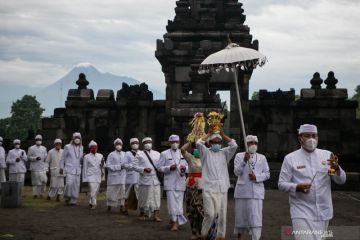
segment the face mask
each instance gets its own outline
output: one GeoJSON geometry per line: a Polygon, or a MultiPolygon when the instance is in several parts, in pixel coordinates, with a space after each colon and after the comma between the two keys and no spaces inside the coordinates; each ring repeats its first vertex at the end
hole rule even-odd
{"type": "Polygon", "coordinates": [[[313,138],[309,138],[311,139],[307,139],[303,145],[303,147],[307,150],[311,152],[315,150],[316,149],[318,144],[318,140],[317,140],[313,138]]]}
{"type": "Polygon", "coordinates": [[[256,153],[257,149],[257,145],[254,144],[248,147],[248,149],[249,153],[253,154],[256,153]]]}
{"type": "Polygon", "coordinates": [[[42,141],[41,140],[37,140],[36,143],[36,145],[40,146],[42,143],[42,141]]]}
{"type": "Polygon", "coordinates": [[[219,152],[221,148],[221,145],[219,144],[212,144],[211,146],[211,150],[214,152],[219,152]]]}
{"type": "Polygon", "coordinates": [[[179,144],[177,143],[173,143],[172,142],[171,147],[173,150],[177,150],[179,146],[179,144]]]}
{"type": "Polygon", "coordinates": [[[199,158],[199,150],[198,149],[194,149],[193,154],[193,155],[195,158],[199,158]]]}
{"type": "Polygon", "coordinates": [[[139,148],[139,144],[132,144],[131,147],[133,150],[138,150],[139,148]]]}
{"type": "Polygon", "coordinates": [[[21,148],[20,147],[20,145],[16,144],[15,147],[17,149],[21,148]]]}
{"type": "Polygon", "coordinates": [[[92,146],[90,149],[90,151],[93,155],[94,154],[97,152],[97,147],[96,146],[92,146]]]}
{"type": "Polygon", "coordinates": [[[122,145],[117,145],[116,144],[115,149],[120,152],[122,149],[122,145]]]}
{"type": "Polygon", "coordinates": [[[80,144],[81,140],[79,138],[75,138],[74,141],[75,144],[78,145],[80,144]]]}
{"type": "Polygon", "coordinates": [[[145,144],[144,145],[144,149],[147,150],[151,150],[152,148],[152,143],[147,143],[145,144]]]}

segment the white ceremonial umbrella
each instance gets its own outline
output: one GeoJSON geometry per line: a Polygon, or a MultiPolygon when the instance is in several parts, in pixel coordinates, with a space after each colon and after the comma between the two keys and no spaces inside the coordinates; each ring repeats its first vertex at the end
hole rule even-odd
{"type": "Polygon", "coordinates": [[[262,66],[267,62],[266,56],[257,51],[253,49],[241,47],[238,44],[230,42],[226,48],[222,50],[208,56],[201,64],[199,68],[199,74],[203,74],[213,72],[219,73],[222,69],[230,73],[230,71],[234,73],[234,78],[237,96],[237,100],[238,104],[242,131],[246,152],[248,152],[248,149],[246,141],[246,135],[242,110],[240,94],[239,90],[238,81],[237,69],[239,68],[242,70],[249,70],[254,69],[258,66],[262,66]]]}

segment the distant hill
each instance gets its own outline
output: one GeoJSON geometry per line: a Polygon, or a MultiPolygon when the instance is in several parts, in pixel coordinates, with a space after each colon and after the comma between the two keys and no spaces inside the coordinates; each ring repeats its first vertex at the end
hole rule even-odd
{"type": "MultiPolygon", "coordinates": [[[[0,92],[0,119],[8,116],[10,112],[11,103],[25,94],[31,94],[36,96],[41,105],[45,110],[43,116],[49,116],[53,114],[53,109],[59,107],[64,107],[65,102],[69,88],[77,88],[76,81],[80,73],[84,73],[89,83],[88,87],[94,90],[95,97],[99,89],[113,89],[116,96],[116,91],[122,87],[122,83],[124,82],[130,85],[140,84],[141,82],[133,78],[126,76],[119,76],[109,73],[105,73],[101,72],[92,65],[88,63],[79,64],[63,77],[47,87],[40,89],[26,87],[22,86],[18,87],[7,84],[3,86],[0,84],[1,89],[0,92]],[[8,89],[20,89],[13,95],[8,89]],[[2,96],[3,91],[6,95],[2,96]]],[[[149,86],[149,88],[153,93],[155,99],[165,99],[165,94],[149,86]]]]}

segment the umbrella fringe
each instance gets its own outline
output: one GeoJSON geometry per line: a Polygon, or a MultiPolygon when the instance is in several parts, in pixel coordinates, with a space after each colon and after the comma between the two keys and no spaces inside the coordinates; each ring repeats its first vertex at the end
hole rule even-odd
{"type": "Polygon", "coordinates": [[[212,72],[218,73],[222,70],[224,70],[227,72],[234,72],[236,68],[239,68],[244,71],[246,70],[250,70],[254,69],[258,66],[262,67],[268,61],[266,57],[263,58],[259,59],[255,59],[244,61],[236,62],[229,64],[228,63],[224,64],[205,64],[200,66],[198,70],[199,75],[200,74],[204,74],[212,72]]]}

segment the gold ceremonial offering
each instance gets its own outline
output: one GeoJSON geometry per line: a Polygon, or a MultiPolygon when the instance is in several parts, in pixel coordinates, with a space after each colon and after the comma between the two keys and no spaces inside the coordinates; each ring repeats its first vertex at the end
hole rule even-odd
{"type": "Polygon", "coordinates": [[[208,115],[207,123],[208,123],[210,128],[212,129],[213,133],[219,133],[223,126],[223,121],[224,115],[216,112],[210,112],[208,115]]]}
{"type": "Polygon", "coordinates": [[[199,139],[203,137],[205,134],[205,119],[203,113],[199,112],[195,113],[194,117],[190,123],[189,124],[192,128],[192,129],[191,133],[187,136],[187,141],[191,142],[195,142],[199,139]]]}
{"type": "Polygon", "coordinates": [[[330,167],[328,170],[328,175],[330,176],[334,176],[336,171],[333,167],[330,167]]]}

